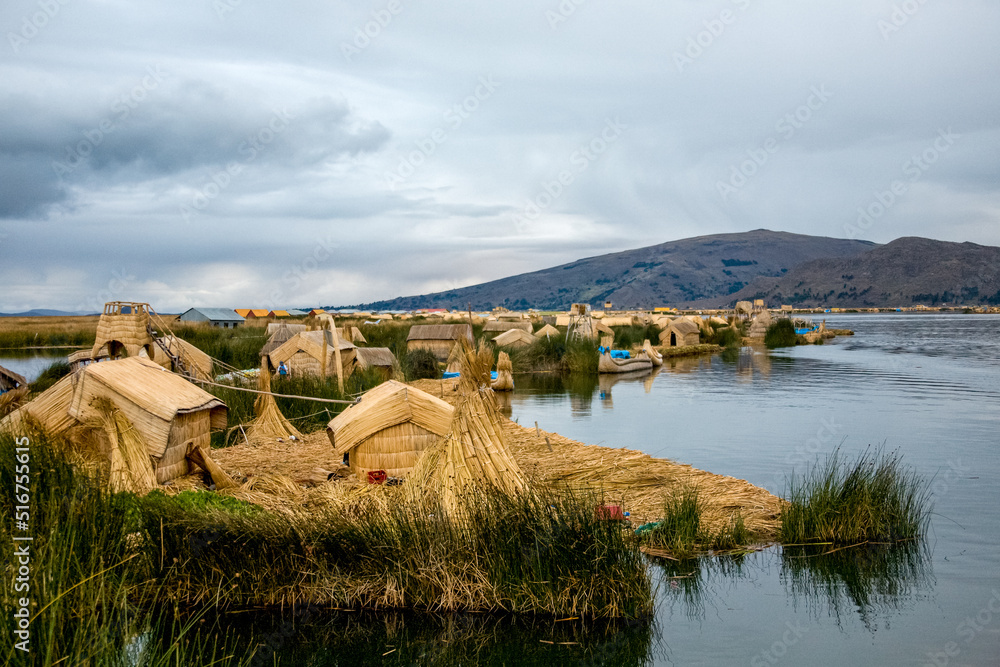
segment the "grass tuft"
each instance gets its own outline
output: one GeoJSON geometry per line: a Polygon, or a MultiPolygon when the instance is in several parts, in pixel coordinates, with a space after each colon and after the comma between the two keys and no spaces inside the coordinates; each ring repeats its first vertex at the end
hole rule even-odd
{"type": "Polygon", "coordinates": [[[899,453],[886,453],[880,448],[869,448],[852,461],[845,461],[838,450],[814,466],[802,477],[791,476],[785,498],[790,502],[781,515],[780,540],[788,545],[814,542],[829,542],[836,545],[855,544],[863,542],[892,542],[915,539],[926,532],[931,509],[928,483],[909,468],[903,465],[899,453]]]}

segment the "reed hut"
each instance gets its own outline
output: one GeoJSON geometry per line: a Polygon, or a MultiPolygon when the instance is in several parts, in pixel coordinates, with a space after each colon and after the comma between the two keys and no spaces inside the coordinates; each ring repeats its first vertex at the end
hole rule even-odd
{"type": "Polygon", "coordinates": [[[530,321],[518,319],[519,320],[495,320],[487,321],[483,328],[483,333],[485,337],[490,338],[502,333],[512,330],[520,330],[528,333],[532,333],[532,326],[530,321]]]}
{"type": "Polygon", "coordinates": [[[544,338],[561,335],[561,332],[554,326],[550,324],[546,324],[533,334],[537,338],[544,338]]]}
{"type": "Polygon", "coordinates": [[[394,355],[390,349],[385,347],[359,347],[355,349],[356,356],[355,361],[356,367],[361,370],[376,369],[380,372],[383,378],[387,380],[393,377],[397,369],[398,363],[394,355]]]}
{"type": "Polygon", "coordinates": [[[47,390],[0,422],[0,428],[17,427],[26,418],[34,419],[52,435],[72,434],[73,429],[108,419],[108,412],[100,406],[110,404],[125,417],[147,448],[147,453],[158,484],[192,472],[188,456],[193,449],[198,448],[209,451],[211,431],[226,428],[227,408],[222,401],[148,359],[135,357],[92,364],[71,375],[64,377],[47,390]]]}
{"type": "Polygon", "coordinates": [[[415,325],[411,327],[407,337],[407,350],[426,349],[433,353],[439,362],[446,363],[456,346],[463,340],[467,341],[471,346],[473,342],[473,334],[471,324],[436,324],[434,325],[415,325]]]}
{"type": "Polygon", "coordinates": [[[142,435],[153,463],[158,484],[192,472],[187,456],[190,446],[210,449],[210,431],[226,428],[227,408],[221,400],[147,359],[131,358],[90,365],[72,377],[73,391],[66,413],[79,423],[95,417],[93,405],[95,399],[109,399],[142,435]]]}
{"type": "Polygon", "coordinates": [[[266,357],[298,333],[302,333],[306,331],[306,325],[290,325],[284,322],[269,324],[267,329],[269,336],[268,340],[261,349],[261,357],[266,357]]]}
{"type": "Polygon", "coordinates": [[[266,335],[272,337],[279,331],[289,331],[288,338],[283,339],[286,340],[296,334],[307,330],[307,325],[303,324],[284,322],[271,322],[267,324],[266,335]]]}
{"type": "Polygon", "coordinates": [[[389,380],[364,394],[358,403],[349,407],[328,423],[327,434],[337,456],[343,456],[351,471],[363,477],[371,470],[383,470],[391,477],[405,477],[413,468],[422,453],[449,431],[455,409],[444,401],[429,394],[400,382],[389,380]]]}
{"type": "Polygon", "coordinates": [[[0,366],[0,394],[14,390],[20,387],[27,386],[28,382],[23,376],[10,370],[0,366]]]}
{"type": "Polygon", "coordinates": [[[154,354],[154,344],[150,322],[149,303],[121,302],[107,302],[98,323],[95,342],[92,348],[91,356],[96,359],[104,347],[111,358],[118,358],[123,356],[136,357],[144,348],[151,359],[154,354]]]}
{"type": "Polygon", "coordinates": [[[493,343],[499,346],[510,347],[527,347],[538,341],[534,336],[522,329],[510,329],[494,338],[493,343]]]}
{"type": "Polygon", "coordinates": [[[338,346],[334,346],[334,338],[330,330],[319,330],[302,332],[295,335],[267,355],[272,369],[277,369],[283,361],[290,374],[296,376],[330,377],[334,376],[349,377],[355,363],[356,348],[352,342],[337,337],[338,346]],[[339,356],[341,372],[337,373],[337,360],[339,356]]]}
{"type": "Polygon", "coordinates": [[[678,319],[671,322],[667,327],[660,335],[660,344],[669,347],[678,347],[692,345],[697,345],[700,343],[699,328],[695,323],[685,319],[678,319]]]}

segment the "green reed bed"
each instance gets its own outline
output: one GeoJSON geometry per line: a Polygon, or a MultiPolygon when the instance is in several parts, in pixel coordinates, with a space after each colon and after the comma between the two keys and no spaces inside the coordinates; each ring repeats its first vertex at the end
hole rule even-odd
{"type": "Polygon", "coordinates": [[[732,516],[729,523],[715,531],[707,529],[702,522],[703,506],[696,488],[686,488],[667,497],[664,503],[662,519],[645,530],[641,530],[640,538],[644,546],[654,549],[668,552],[671,557],[681,560],[688,559],[709,551],[738,549],[752,542],[753,536],[738,513],[732,516]]]}
{"type": "Polygon", "coordinates": [[[630,349],[633,347],[642,347],[644,340],[649,339],[652,345],[658,345],[661,331],[660,327],[654,324],[642,325],[628,325],[612,326],[611,328],[614,333],[614,345],[616,349],[630,349]]]}
{"type": "MultiPolygon", "coordinates": [[[[266,328],[249,326],[230,329],[200,325],[189,325],[174,322],[171,328],[175,334],[212,357],[229,366],[242,370],[260,368],[260,352],[267,340],[266,328]]],[[[215,371],[221,373],[226,371],[217,367],[215,371]]]]}
{"type": "Polygon", "coordinates": [[[160,560],[155,579],[181,604],[190,605],[217,599],[220,607],[278,606],[316,604],[355,608],[404,608],[430,610],[506,611],[532,614],[630,618],[647,616],[652,610],[651,588],[646,568],[629,534],[615,523],[595,519],[593,498],[553,493],[543,497],[482,495],[466,499],[466,518],[448,518],[440,508],[404,502],[401,497],[385,504],[360,502],[349,508],[293,518],[265,512],[252,515],[221,510],[191,511],[170,499],[150,496],[143,503],[146,549],[160,560]]]}
{"type": "MultiPolygon", "coordinates": [[[[107,492],[101,481],[69,463],[63,451],[64,444],[37,431],[17,434],[0,433],[0,485],[12,493],[0,494],[0,515],[15,517],[15,478],[25,473],[29,476],[30,506],[27,531],[18,530],[13,521],[0,522],[0,537],[8,546],[0,556],[0,567],[6,584],[0,588],[0,605],[6,618],[12,618],[21,598],[29,599],[30,637],[27,654],[6,643],[4,664],[33,665],[137,665],[141,666],[209,664],[202,658],[215,652],[210,638],[189,644],[185,636],[190,627],[165,625],[159,612],[151,611],[148,602],[157,598],[158,588],[147,583],[149,553],[137,548],[135,497],[107,492]],[[28,545],[30,556],[30,590],[15,590],[13,584],[20,564],[11,545],[28,545]],[[163,644],[138,645],[135,639],[155,629],[170,639],[163,644]],[[28,464],[16,460],[16,448],[25,446],[24,438],[28,439],[28,464]],[[16,542],[12,538],[28,534],[33,540],[16,542]],[[28,474],[15,468],[27,465],[28,474]]],[[[212,663],[220,665],[246,664],[234,658],[212,663]]]]}
{"type": "Polygon", "coordinates": [[[931,509],[928,483],[911,468],[903,465],[899,452],[886,453],[882,448],[869,448],[852,461],[846,460],[838,450],[813,466],[802,476],[791,475],[785,497],[789,502],[781,517],[780,540],[786,544],[823,542],[835,545],[849,545],[867,542],[895,542],[915,539],[926,533],[931,509]]]}

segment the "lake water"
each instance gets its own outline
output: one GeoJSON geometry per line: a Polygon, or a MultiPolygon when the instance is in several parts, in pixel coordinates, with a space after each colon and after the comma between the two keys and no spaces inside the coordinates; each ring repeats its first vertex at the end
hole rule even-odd
{"type": "Polygon", "coordinates": [[[872,443],[901,451],[904,461],[932,480],[935,510],[926,555],[891,556],[884,567],[801,568],[772,549],[745,559],[738,567],[704,563],[694,585],[661,590],[657,615],[661,645],[649,656],[654,664],[705,665],[801,664],[820,665],[1000,665],[1000,316],[828,315],[827,326],[855,329],[856,334],[819,346],[803,346],[769,352],[747,350],[728,362],[720,356],[672,362],[651,380],[558,383],[551,378],[522,382],[512,400],[512,418],[586,442],[633,448],[746,480],[781,494],[785,473],[837,448],[853,456],[872,443]]]}
{"type": "Polygon", "coordinates": [[[39,374],[55,362],[66,361],[68,355],[75,351],[75,348],[54,350],[26,350],[22,351],[8,350],[0,350],[0,365],[23,376],[30,382],[34,381],[39,374]]]}

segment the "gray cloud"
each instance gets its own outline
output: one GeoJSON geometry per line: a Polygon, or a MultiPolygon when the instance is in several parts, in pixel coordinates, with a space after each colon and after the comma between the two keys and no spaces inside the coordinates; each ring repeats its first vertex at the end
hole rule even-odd
{"type": "Polygon", "coordinates": [[[0,7],[4,54],[0,69],[0,279],[6,283],[0,310],[71,306],[107,295],[109,282],[121,288],[119,298],[150,298],[162,311],[196,305],[249,305],[276,296],[289,305],[350,303],[456,287],[598,254],[687,236],[762,228],[841,237],[857,215],[947,128],[960,136],[862,236],[884,242],[905,234],[1000,245],[997,214],[1000,90],[993,81],[1000,54],[1000,7],[983,0],[923,4],[897,27],[892,0],[782,6],[751,0],[669,3],[584,3],[563,17],[557,3],[402,5],[387,19],[384,2],[260,4],[203,2],[66,3],[29,37],[37,3],[17,0],[0,7]],[[628,127],[583,167],[577,152],[598,137],[609,118],[628,127]],[[771,139],[774,150],[726,197],[719,189],[771,139]],[[574,178],[529,220],[523,214],[565,170],[574,178]],[[831,94],[795,118],[817,87],[831,94]],[[317,246],[329,255],[311,269],[317,246]],[[486,94],[479,87],[484,77],[498,84],[486,94]],[[287,278],[297,268],[306,279],[287,278]]]}

